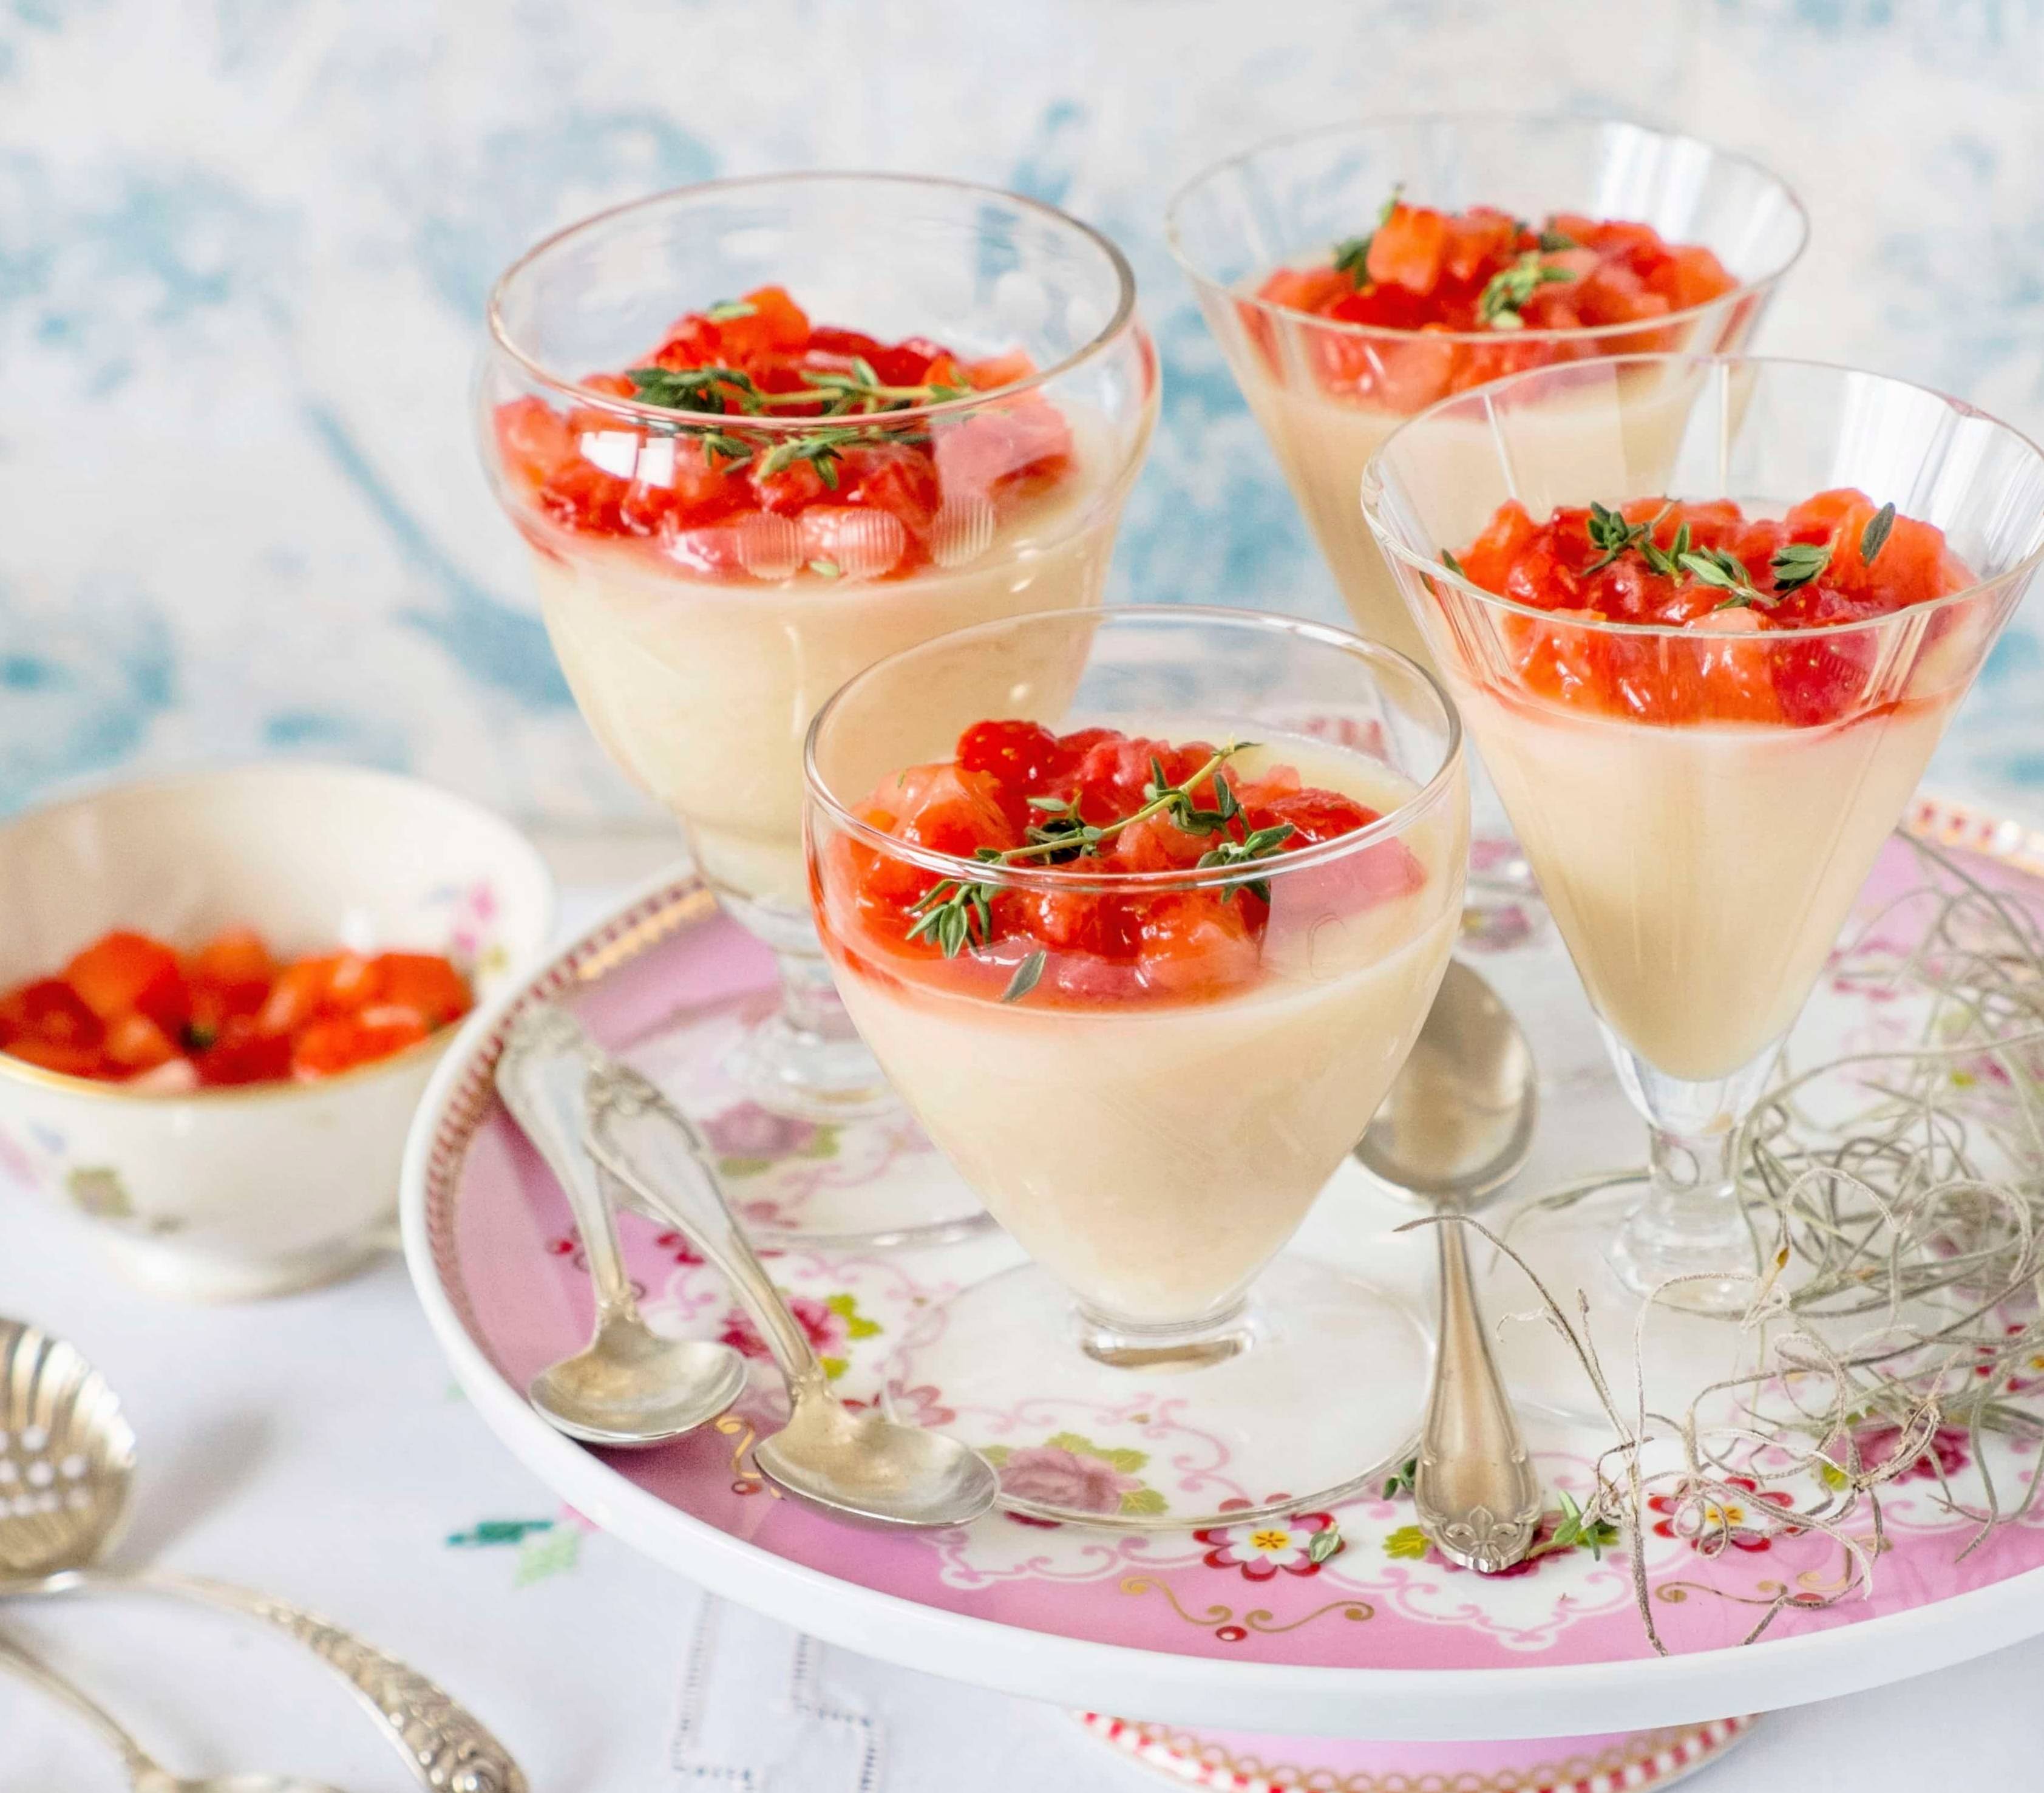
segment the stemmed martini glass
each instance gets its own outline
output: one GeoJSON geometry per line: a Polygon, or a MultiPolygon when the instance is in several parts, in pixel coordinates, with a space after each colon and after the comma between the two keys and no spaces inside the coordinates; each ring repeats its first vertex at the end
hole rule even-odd
{"type": "MultiPolygon", "coordinates": [[[[1438,404],[1393,434],[1364,475],[1362,508],[1481,751],[1598,1018],[1620,1085],[1648,1126],[1648,1172],[1567,1207],[1522,1214],[1511,1237],[1557,1289],[1585,1288],[1600,1314],[1628,1319],[1646,1298],[1689,1314],[1739,1314],[1758,1290],[1762,1248],[1735,1195],[1731,1151],[1862,886],[1944,731],[2044,555],[2044,454],[2015,431],[1965,404],[1903,380],[1836,367],[1765,359],[1649,357],[1543,367],[1438,404]],[[1543,521],[1557,507],[1646,499],[1736,500],[1747,517],[1777,515],[1820,492],[1851,487],[1865,495],[1833,554],[1879,553],[1877,505],[1934,526],[1962,566],[1948,595],[1859,620],[1799,628],[1748,627],[1721,610],[1687,627],[1632,624],[1523,606],[1462,576],[1458,556],[1508,498],[1543,521]]],[[[1648,1383],[1700,1385],[1735,1328],[1650,1328],[1648,1383]]]]}

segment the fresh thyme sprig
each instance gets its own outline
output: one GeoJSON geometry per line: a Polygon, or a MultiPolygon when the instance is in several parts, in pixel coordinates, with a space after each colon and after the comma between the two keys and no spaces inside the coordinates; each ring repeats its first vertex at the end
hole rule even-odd
{"type": "Polygon", "coordinates": [[[1785,544],[1773,555],[1769,564],[1774,579],[1777,598],[1806,587],[1818,579],[1827,568],[1832,552],[1830,542],[1815,544],[1796,542],[1785,544]]]}
{"type": "MultiPolygon", "coordinates": [[[[1082,820],[1072,800],[1048,797],[1029,798],[1029,806],[1047,818],[1026,829],[1024,845],[1005,849],[978,848],[974,860],[989,865],[1064,863],[1097,853],[1100,846],[1137,822],[1167,812],[1178,827],[1194,834],[1220,835],[1242,814],[1239,802],[1220,771],[1227,760],[1254,743],[1232,743],[1217,750],[1192,776],[1179,783],[1170,783],[1161,762],[1153,756],[1142,806],[1110,822],[1097,825],[1082,820]],[[1215,808],[1201,808],[1193,795],[1198,785],[1211,778],[1216,791],[1215,808]]],[[[947,879],[939,882],[910,908],[916,918],[905,937],[931,939],[948,958],[990,944],[994,934],[991,904],[998,887],[976,879],[947,879]]],[[[1241,842],[1227,839],[1198,860],[1197,866],[1244,864],[1278,852],[1296,830],[1288,824],[1250,832],[1241,842]]],[[[1025,959],[1003,1000],[1019,1000],[1042,975],[1040,963],[1024,981],[1025,959]]],[[[1239,886],[1269,898],[1268,880],[1250,879],[1239,886]]]]}
{"type": "Polygon", "coordinates": [[[801,388],[785,391],[766,391],[742,369],[718,364],[678,370],[651,365],[627,370],[640,402],[662,408],[690,412],[712,411],[728,414],[732,406],[744,415],[762,415],[775,410],[820,404],[820,416],[870,415],[945,402],[970,395],[972,387],[947,382],[910,386],[886,384],[865,357],[853,357],[849,369],[801,369],[801,388]]]}
{"type": "Polygon", "coordinates": [[[1577,275],[1570,270],[1554,267],[1543,260],[1540,249],[1523,251],[1513,263],[1490,278],[1478,298],[1477,310],[1479,318],[1494,329],[1516,329],[1524,327],[1520,310],[1542,285],[1573,281],[1577,275]]]}
{"type": "Polygon", "coordinates": [[[1744,564],[1726,550],[1713,547],[1696,550],[1681,556],[1676,564],[1702,585],[1724,591],[1727,594],[1714,606],[1714,610],[1758,606],[1763,609],[1771,608],[1777,600],[1776,594],[1760,591],[1751,582],[1744,564]]]}
{"type": "Polygon", "coordinates": [[[1685,521],[1679,525],[1669,548],[1662,549],[1654,542],[1650,531],[1661,520],[1658,515],[1647,537],[1639,543],[1639,551],[1651,571],[1670,579],[1680,578],[1681,559],[1692,550],[1691,525],[1685,521]]]}
{"type": "MultiPolygon", "coordinates": [[[[1781,599],[1817,580],[1828,568],[1833,550],[1830,544],[1789,542],[1777,550],[1769,560],[1773,589],[1762,591],[1742,561],[1723,548],[1693,547],[1689,524],[1681,524],[1669,546],[1662,548],[1654,540],[1654,533],[1673,506],[1671,499],[1648,522],[1630,524],[1619,510],[1591,501],[1585,531],[1600,555],[1581,569],[1585,575],[1601,570],[1630,552],[1638,551],[1652,572],[1673,579],[1686,576],[1726,594],[1714,608],[1773,607],[1781,599]]],[[[1877,516],[1867,525],[1869,533],[1881,520],[1877,516]]]]}
{"type": "Polygon", "coordinates": [[[1881,552],[1888,537],[1896,516],[1896,506],[1891,502],[1884,505],[1862,530],[1859,547],[1862,562],[1869,567],[1881,552]]]}
{"type": "MultiPolygon", "coordinates": [[[[918,442],[927,439],[919,433],[877,421],[893,412],[968,396],[972,388],[948,383],[904,387],[884,383],[867,359],[853,356],[849,369],[802,370],[803,387],[787,392],[766,392],[742,369],[717,365],[678,371],[651,365],[628,370],[639,401],[667,410],[718,416],[756,416],[798,406],[820,406],[820,418],[872,417],[875,422],[827,427],[769,444],[739,433],[743,425],[676,424],[674,430],[699,440],[707,461],[732,470],[759,459],[760,476],[770,476],[799,461],[810,464],[827,487],[836,491],[843,451],[856,444],[882,441],[918,442]]],[[[746,315],[720,306],[708,314],[746,315]]]]}
{"type": "MultiPolygon", "coordinates": [[[[1292,824],[1281,824],[1251,831],[1240,842],[1228,838],[1203,855],[1197,863],[1197,868],[1246,864],[1278,852],[1296,831],[1292,824]]],[[[1268,879],[1256,878],[1246,880],[1240,886],[1266,902],[1271,901],[1271,887],[1268,879]]]]}
{"type": "Polygon", "coordinates": [[[1583,568],[1585,575],[1602,570],[1635,547],[1650,542],[1652,529],[1666,513],[1667,506],[1650,523],[1629,524],[1621,512],[1592,500],[1585,527],[1592,545],[1601,550],[1600,558],[1583,568]]]}

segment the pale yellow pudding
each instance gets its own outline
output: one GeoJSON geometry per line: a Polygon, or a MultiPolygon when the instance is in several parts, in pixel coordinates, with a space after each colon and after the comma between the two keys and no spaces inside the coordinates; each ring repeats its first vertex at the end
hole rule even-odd
{"type": "MultiPolygon", "coordinates": [[[[613,759],[643,788],[682,820],[705,875],[720,890],[794,909],[807,906],[801,852],[801,743],[812,717],[837,687],[877,660],[955,629],[1009,616],[1098,604],[1109,565],[1119,505],[1101,500],[1101,475],[1082,467],[997,533],[964,565],[926,567],[903,577],[868,579],[793,570],[776,580],[693,578],[639,545],[556,537],[534,554],[542,610],[558,658],[582,713],[613,759]]],[[[998,709],[1005,683],[975,707],[998,709]]]]}
{"type": "Polygon", "coordinates": [[[1924,702],[1831,726],[1650,725],[1532,706],[1452,677],[1450,683],[1594,1005],[1620,1037],[1662,1072],[1698,1082],[1733,1073],[1787,1033],[1823,967],[1879,850],[1920,779],[1945,724],[1950,704],[1924,702]]]}

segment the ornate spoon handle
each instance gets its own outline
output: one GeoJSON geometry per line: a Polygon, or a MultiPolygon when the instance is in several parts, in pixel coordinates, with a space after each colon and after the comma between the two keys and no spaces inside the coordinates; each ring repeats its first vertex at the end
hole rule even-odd
{"type": "Polygon", "coordinates": [[[503,1746],[470,1714],[427,1677],[332,1622],[275,1598],[210,1579],[167,1571],[117,1572],[86,1570],[66,1572],[33,1582],[0,1583],[0,1595],[141,1590],[188,1598],[245,1614],[275,1626],[310,1649],[348,1683],[424,1787],[439,1793],[530,1793],[525,1776],[503,1746]]]}
{"type": "Polygon", "coordinates": [[[1462,1226],[1450,1217],[1437,1222],[1440,1291],[1440,1343],[1415,1472],[1413,1491],[1417,1519],[1429,1537],[1452,1560],[1481,1572],[1496,1573],[1520,1562],[1531,1548],[1542,1512],[1542,1491],[1491,1352],[1467,1263],[1462,1226]]]}

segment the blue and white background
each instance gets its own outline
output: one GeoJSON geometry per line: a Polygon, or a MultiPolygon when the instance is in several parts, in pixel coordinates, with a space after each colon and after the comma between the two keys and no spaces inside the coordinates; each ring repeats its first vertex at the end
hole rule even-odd
{"type": "MultiPolygon", "coordinates": [[[[467,385],[485,291],[496,271],[532,238],[609,202],[713,175],[820,165],[943,171],[1023,189],[1097,222],[1130,251],[1164,357],[1165,421],[1120,544],[1116,596],[1243,602],[1337,615],[1333,589],[1162,244],[1167,194],[1201,164],[1276,131],[1361,114],[1496,104],[1623,114],[1688,129],[1768,160],[1808,200],[1815,234],[1762,345],[1927,379],[2044,434],[2044,0],[0,0],[0,810],[64,779],[120,768],[278,752],[346,757],[423,772],[531,818],[572,825],[641,816],[578,722],[535,616],[518,544],[487,496],[470,444],[467,385]]],[[[2034,595],[1959,725],[1936,776],[2044,816],[2044,602],[2034,595]]]]}

